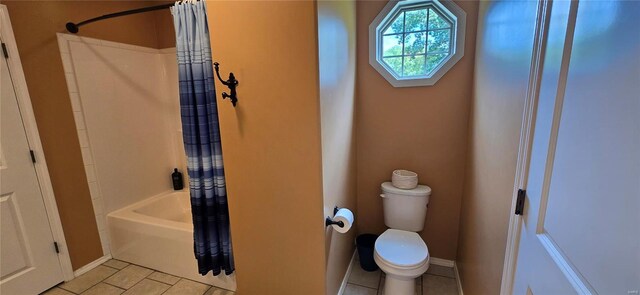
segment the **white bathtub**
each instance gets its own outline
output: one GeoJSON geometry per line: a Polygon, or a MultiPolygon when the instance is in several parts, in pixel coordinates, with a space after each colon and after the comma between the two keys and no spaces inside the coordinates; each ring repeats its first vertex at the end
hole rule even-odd
{"type": "Polygon", "coordinates": [[[189,192],[171,192],[166,193],[151,197],[106,215],[110,238],[112,256],[117,259],[129,262],[170,274],[182,277],[234,291],[236,290],[235,274],[228,276],[223,273],[215,277],[210,273],[205,276],[199,274],[193,251],[193,228],[190,207],[189,192]]]}

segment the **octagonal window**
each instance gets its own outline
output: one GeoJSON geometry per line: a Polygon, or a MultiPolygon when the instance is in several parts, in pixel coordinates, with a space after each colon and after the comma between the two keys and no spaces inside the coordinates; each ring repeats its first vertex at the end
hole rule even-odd
{"type": "Polygon", "coordinates": [[[390,1],[370,26],[370,63],[393,85],[397,87],[410,86],[425,86],[432,85],[462,57],[464,49],[464,26],[466,14],[455,3],[435,0],[405,0],[403,1],[390,1]]]}

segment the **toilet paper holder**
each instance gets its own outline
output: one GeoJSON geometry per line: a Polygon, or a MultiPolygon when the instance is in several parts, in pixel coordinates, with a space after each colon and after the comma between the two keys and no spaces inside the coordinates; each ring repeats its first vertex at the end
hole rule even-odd
{"type": "MultiPolygon", "coordinates": [[[[344,222],[342,221],[333,221],[331,217],[327,216],[325,220],[325,226],[327,227],[331,225],[338,225],[338,227],[343,228],[344,226],[344,222]]],[[[336,206],[335,206],[333,211],[334,217],[340,209],[336,206]]]]}

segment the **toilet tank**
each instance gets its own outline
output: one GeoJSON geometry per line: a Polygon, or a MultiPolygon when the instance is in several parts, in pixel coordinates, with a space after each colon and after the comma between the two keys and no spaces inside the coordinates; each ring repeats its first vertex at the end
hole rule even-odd
{"type": "Polygon", "coordinates": [[[416,232],[423,231],[425,220],[427,210],[427,206],[432,189],[424,185],[418,185],[416,188],[408,190],[396,188],[389,182],[384,182],[381,186],[382,192],[381,197],[383,201],[384,220],[387,227],[394,229],[416,232]]]}

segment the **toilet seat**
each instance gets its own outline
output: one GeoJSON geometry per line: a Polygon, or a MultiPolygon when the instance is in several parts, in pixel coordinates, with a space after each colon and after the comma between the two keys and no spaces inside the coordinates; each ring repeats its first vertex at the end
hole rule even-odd
{"type": "Polygon", "coordinates": [[[397,269],[412,269],[421,268],[424,264],[428,262],[429,255],[427,246],[420,236],[414,232],[393,229],[389,229],[379,236],[375,243],[375,253],[377,257],[390,266],[397,269]]]}

